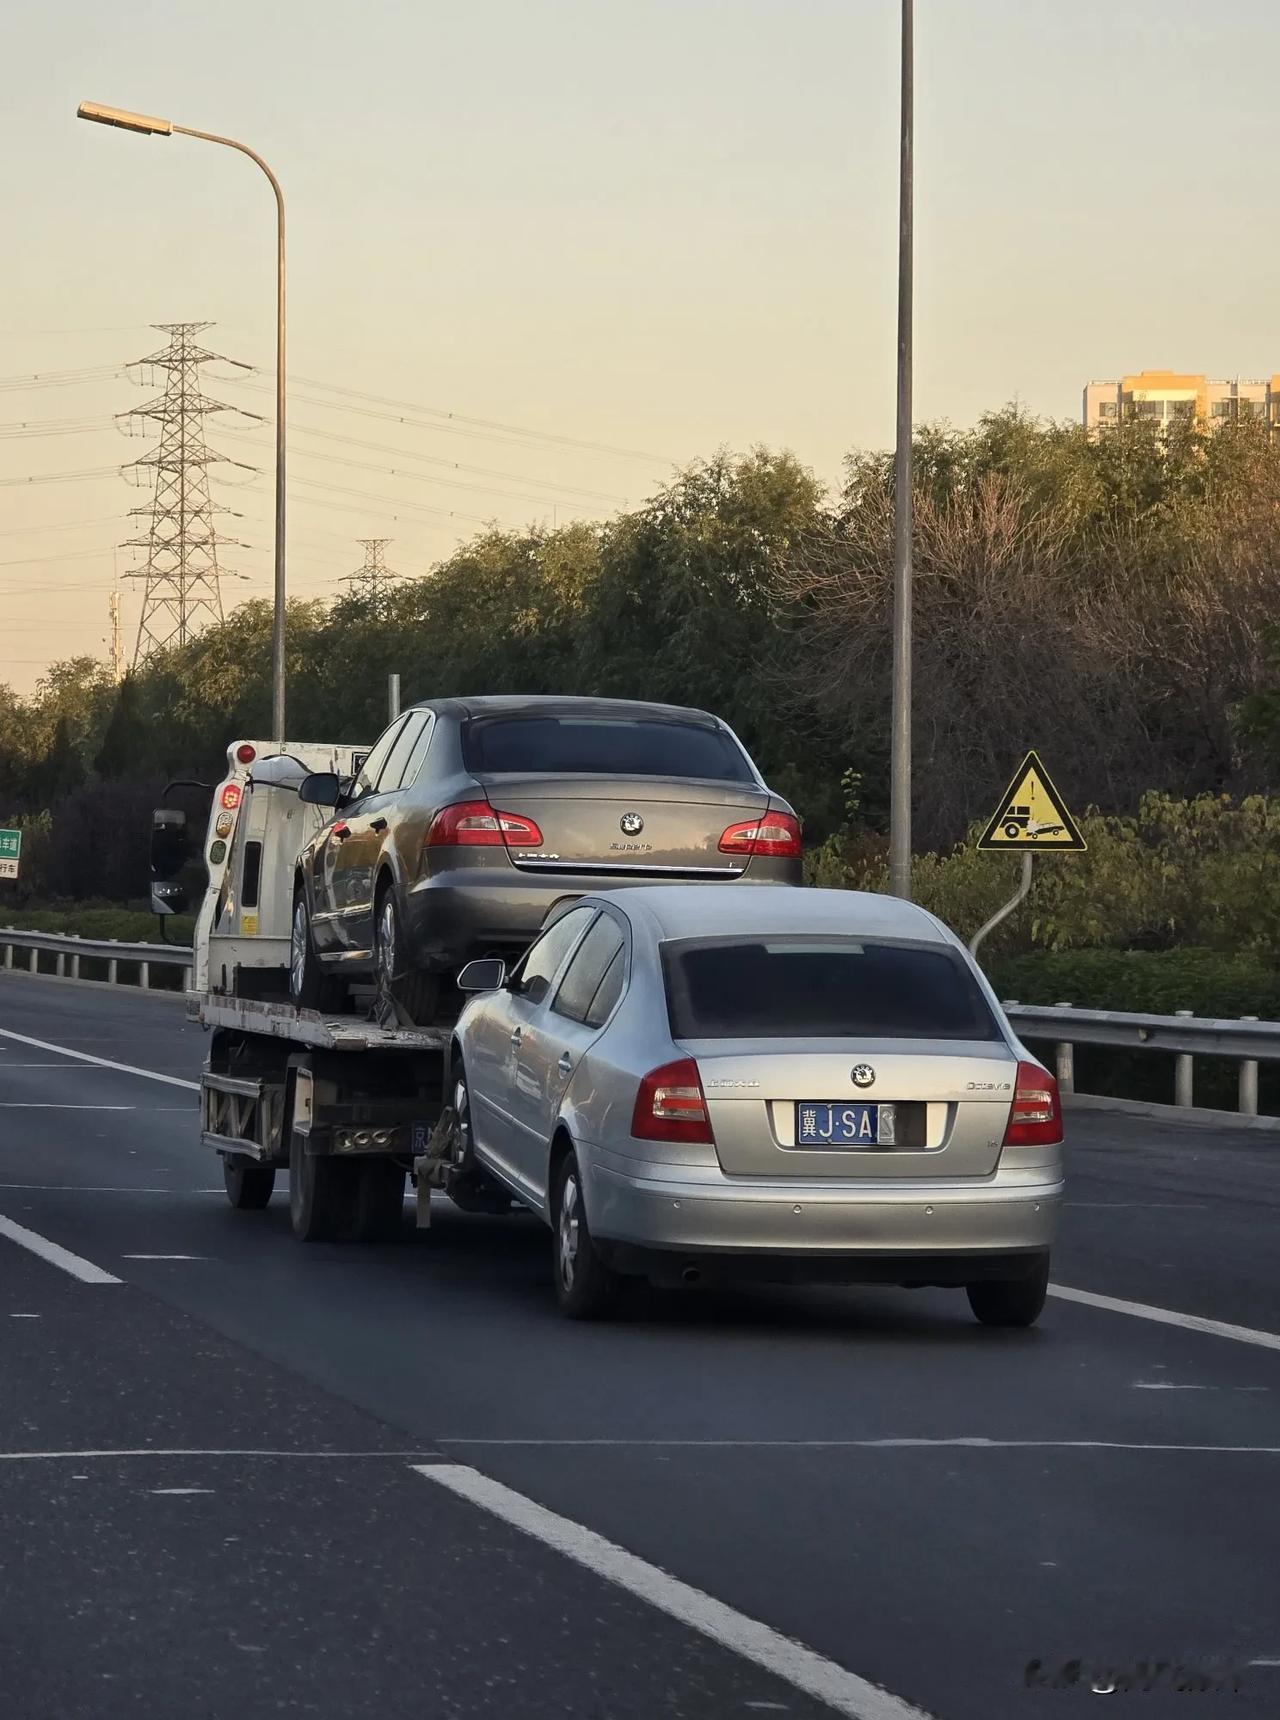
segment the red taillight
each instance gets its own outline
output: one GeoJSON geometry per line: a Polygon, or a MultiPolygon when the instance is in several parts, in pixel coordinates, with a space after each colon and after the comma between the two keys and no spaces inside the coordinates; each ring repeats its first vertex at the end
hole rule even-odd
{"type": "Polygon", "coordinates": [[[249,743],[242,743],[236,750],[235,757],[242,764],[251,764],[257,756],[255,747],[249,743]]]}
{"type": "Polygon", "coordinates": [[[1052,1074],[1037,1063],[1022,1062],[1018,1064],[1014,1095],[1003,1143],[1005,1147],[1058,1144],[1063,1138],[1062,1112],[1058,1085],[1052,1074]]]}
{"type": "Polygon", "coordinates": [[[529,848],[541,848],[543,841],[542,833],[535,821],[521,815],[495,809],[486,801],[469,801],[442,808],[432,819],[425,838],[425,846],[487,846],[529,848]]]}
{"type": "Polygon", "coordinates": [[[229,810],[234,810],[239,807],[242,797],[242,791],[236,783],[228,783],[221,790],[220,803],[223,808],[229,810]]]}
{"type": "Polygon", "coordinates": [[[719,842],[719,851],[745,857],[759,856],[799,858],[802,853],[801,829],[798,819],[790,813],[771,811],[762,818],[733,824],[724,831],[719,842]]]}
{"type": "Polygon", "coordinates": [[[657,1068],[643,1078],[638,1089],[633,1112],[631,1132],[634,1137],[644,1140],[714,1144],[698,1067],[693,1059],[682,1059],[657,1068]]]}

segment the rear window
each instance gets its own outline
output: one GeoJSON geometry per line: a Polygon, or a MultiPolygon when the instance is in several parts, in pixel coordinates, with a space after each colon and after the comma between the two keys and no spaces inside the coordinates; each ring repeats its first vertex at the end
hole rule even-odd
{"type": "Polygon", "coordinates": [[[654,719],[540,715],[484,719],[468,725],[464,740],[464,759],[468,770],[482,775],[535,773],[678,777],[751,784],[755,779],[747,758],[727,733],[704,725],[654,719]]]}
{"type": "Polygon", "coordinates": [[[999,1038],[998,1026],[974,977],[959,956],[947,950],[870,941],[778,938],[672,942],[662,948],[670,1023],[674,1038],[775,1037],[779,1038],[892,1037],[928,1039],[986,1040],[999,1038]]]}

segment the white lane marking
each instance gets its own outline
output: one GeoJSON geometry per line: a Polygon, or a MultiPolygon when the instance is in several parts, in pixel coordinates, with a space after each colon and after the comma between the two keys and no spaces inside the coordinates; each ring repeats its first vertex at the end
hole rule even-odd
{"type": "Polygon", "coordinates": [[[633,1554],[582,1525],[561,1516],[468,1466],[443,1463],[415,1464],[418,1474],[494,1515],[668,1615],[853,1720],[919,1720],[924,1711],[766,1625],[738,1611],[633,1554]]]}
{"type": "Polygon", "coordinates": [[[16,1033],[10,1030],[0,1029],[0,1037],[38,1049],[57,1053],[80,1062],[132,1074],[199,1092],[199,1082],[108,1059],[84,1052],[73,1050],[65,1046],[16,1033]]]}
{"type": "Polygon", "coordinates": [[[40,1102],[0,1102],[0,1109],[43,1109],[108,1111],[117,1112],[134,1111],[140,1107],[123,1105],[75,1104],[40,1102]]]}
{"type": "MultiPolygon", "coordinates": [[[[0,1190],[43,1192],[108,1192],[113,1193],[181,1195],[214,1192],[202,1189],[177,1189],[153,1186],[95,1185],[42,1185],[23,1183],[0,1182],[0,1190]]],[[[217,1193],[221,1194],[225,1191],[218,1188],[217,1193]]]]}
{"type": "Polygon", "coordinates": [[[654,1438],[650,1439],[601,1438],[476,1438],[438,1437],[432,1442],[441,1447],[679,1449],[913,1450],[918,1449],[1032,1450],[1104,1450],[1167,1453],[1280,1456],[1280,1446],[1254,1445],[1221,1445],[1050,1439],[995,1439],[984,1436],[914,1437],[914,1436],[855,1439],[654,1438]]]}
{"type": "Polygon", "coordinates": [[[1049,1285],[1048,1294],[1062,1300],[1210,1335],[1215,1335],[1259,1347],[1280,1351],[1280,1334],[1260,1330],[1078,1289],[1054,1283],[1049,1285]]]}
{"type": "Polygon", "coordinates": [[[1138,1389],[1152,1391],[1202,1391],[1219,1389],[1205,1384],[1191,1383],[1179,1383],[1167,1381],[1139,1381],[1131,1383],[1131,1389],[1138,1389]]]}
{"type": "Polygon", "coordinates": [[[85,1259],[0,1214],[0,1237],[6,1238],[85,1283],[97,1285],[120,1284],[121,1280],[85,1259]]]}
{"type": "Polygon", "coordinates": [[[0,1059],[0,1073],[15,1069],[52,1068],[64,1069],[68,1072],[80,1072],[77,1066],[55,1061],[16,1063],[7,1059],[0,1059]]]}
{"type": "Polygon", "coordinates": [[[8,1317],[16,1319],[24,1319],[35,1320],[42,1317],[37,1313],[25,1312],[10,1312],[8,1317]]]}
{"type": "Polygon", "coordinates": [[[324,1460],[384,1459],[422,1461],[432,1455],[430,1448],[413,1450],[292,1450],[265,1448],[102,1448],[104,1449],[0,1451],[0,1462],[154,1458],[252,1458],[324,1460]]]}
{"type": "Polygon", "coordinates": [[[123,1259],[143,1261],[199,1261],[207,1258],[188,1254],[170,1254],[132,1253],[122,1255],[123,1259]]]}
{"type": "Polygon", "coordinates": [[[214,1489],[195,1487],[176,1487],[174,1488],[157,1488],[148,1490],[155,1496],[171,1496],[182,1497],[200,1494],[211,1494],[214,1489]]]}

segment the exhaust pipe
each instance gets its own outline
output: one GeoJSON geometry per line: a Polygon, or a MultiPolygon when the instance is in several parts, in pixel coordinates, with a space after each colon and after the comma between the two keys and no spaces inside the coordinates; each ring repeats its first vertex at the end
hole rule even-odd
{"type": "Polygon", "coordinates": [[[702,1276],[701,1269],[695,1265],[688,1265],[682,1270],[681,1279],[686,1286],[691,1286],[700,1282],[702,1276]]]}

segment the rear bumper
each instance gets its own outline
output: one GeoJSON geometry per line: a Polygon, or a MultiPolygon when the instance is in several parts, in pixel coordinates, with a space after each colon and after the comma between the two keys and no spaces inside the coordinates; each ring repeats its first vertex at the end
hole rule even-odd
{"type": "Polygon", "coordinates": [[[861,1189],[801,1183],[741,1182],[710,1171],[697,1180],[672,1180],[620,1169],[615,1156],[580,1149],[589,1221],[596,1240],[621,1246],[620,1266],[628,1248],[683,1256],[772,1256],[781,1261],[827,1261],[821,1277],[843,1256],[850,1277],[915,1278],[918,1273],[897,1267],[947,1257],[959,1267],[985,1257],[1044,1251],[1053,1243],[1064,1186],[1060,1174],[1044,1181],[1002,1180],[1000,1174],[972,1189],[924,1184],[861,1189]],[[887,1271],[869,1269],[876,1260],[887,1271]]]}
{"type": "MultiPolygon", "coordinates": [[[[647,885],[661,880],[642,874],[624,875],[587,872],[537,874],[505,865],[461,867],[422,879],[408,891],[406,902],[406,936],[412,958],[419,967],[452,971],[479,954],[522,952],[540,931],[548,914],[561,902],[606,890],[647,885]]],[[[788,862],[755,859],[737,883],[800,883],[798,866],[788,862]]],[[[725,882],[723,878],[681,878],[681,882],[725,882]]]]}

